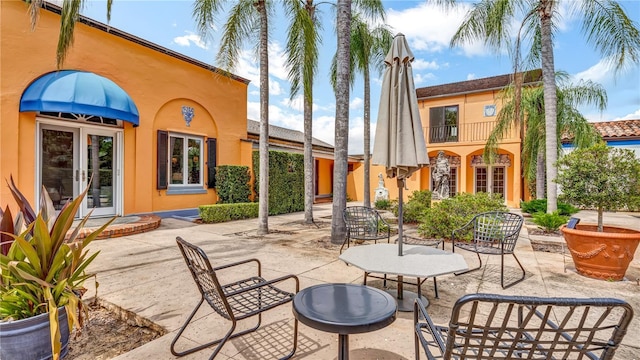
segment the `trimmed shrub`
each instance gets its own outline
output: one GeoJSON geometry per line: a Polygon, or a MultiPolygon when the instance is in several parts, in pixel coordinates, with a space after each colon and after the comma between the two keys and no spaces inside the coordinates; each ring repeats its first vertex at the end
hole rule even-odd
{"type": "MultiPolygon", "coordinates": [[[[269,215],[276,215],[300,211],[304,211],[304,155],[279,151],[269,151],[269,215]]],[[[255,151],[253,154],[253,167],[255,179],[256,201],[259,196],[259,152],[255,151]]]]}
{"type": "Polygon", "coordinates": [[[426,210],[424,215],[420,220],[418,231],[421,236],[427,238],[450,239],[453,230],[460,228],[472,219],[474,215],[484,212],[491,211],[506,211],[508,210],[501,195],[497,194],[479,193],[475,194],[461,193],[452,198],[445,199],[436,203],[430,208],[426,210]]]}
{"type": "Polygon", "coordinates": [[[233,204],[225,204],[205,205],[199,206],[199,213],[204,223],[217,223],[243,219],[254,218],[258,218],[258,203],[235,203],[233,204]]]}
{"type": "Polygon", "coordinates": [[[249,168],[246,166],[237,166],[225,165],[216,167],[216,188],[219,204],[228,203],[245,203],[249,201],[250,191],[250,177],[249,168]]]}
{"type": "MultiPolygon", "coordinates": [[[[546,213],[547,209],[547,199],[536,199],[533,200],[521,202],[521,210],[526,213],[532,214],[539,213],[546,213]]],[[[557,205],[559,215],[567,216],[571,216],[579,211],[579,209],[569,204],[559,202],[557,205]]]]}
{"type": "Polygon", "coordinates": [[[376,209],[383,210],[389,210],[391,206],[391,204],[390,200],[377,200],[376,202],[375,200],[374,206],[376,209]]]}
{"type": "Polygon", "coordinates": [[[533,222],[542,230],[546,233],[552,233],[557,232],[560,226],[568,222],[569,217],[561,215],[556,211],[555,213],[549,214],[541,212],[533,214],[533,222]]]}

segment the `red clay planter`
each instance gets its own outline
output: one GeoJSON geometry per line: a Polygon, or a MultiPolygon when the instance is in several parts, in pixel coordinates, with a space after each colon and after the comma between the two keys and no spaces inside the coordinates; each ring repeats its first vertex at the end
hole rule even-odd
{"type": "Polygon", "coordinates": [[[571,254],[577,271],[582,275],[593,278],[612,281],[619,281],[623,279],[640,241],[640,231],[610,226],[604,226],[604,232],[597,232],[597,225],[581,224],[574,229],[569,229],[564,226],[560,227],[571,254]]]}

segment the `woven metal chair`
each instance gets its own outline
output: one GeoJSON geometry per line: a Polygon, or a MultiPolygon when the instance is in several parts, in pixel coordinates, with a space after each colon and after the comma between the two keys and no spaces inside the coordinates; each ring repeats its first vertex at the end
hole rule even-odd
{"type": "MultiPolygon", "coordinates": [[[[227,340],[253,332],[260,327],[263,312],[281,305],[291,302],[295,294],[281,289],[274,285],[287,280],[292,280],[295,284],[295,292],[299,292],[299,279],[294,275],[287,275],[268,281],[261,277],[261,263],[256,259],[250,259],[213,268],[206,255],[202,249],[187,242],[178,236],[177,243],[194,280],[201,294],[201,299],[178,332],[171,344],[171,353],[176,356],[183,356],[217,344],[210,359],[214,359],[227,340]],[[224,337],[196,347],[180,352],[175,350],[176,343],[198,310],[205,300],[215,312],[227,320],[231,321],[231,326],[224,337]],[[247,266],[255,268],[255,275],[239,281],[225,284],[221,284],[216,273],[226,269],[235,269],[239,266],[246,270],[247,266]],[[257,323],[254,327],[234,334],[237,322],[257,315],[257,323]]],[[[298,331],[298,321],[294,319],[293,348],[283,359],[290,359],[296,351],[298,331]]]]}
{"type": "Polygon", "coordinates": [[[479,214],[462,227],[453,231],[452,235],[453,253],[456,248],[467,250],[476,253],[479,262],[479,266],[454,275],[459,275],[480,269],[482,265],[480,254],[501,255],[501,285],[503,289],[510,287],[525,279],[526,274],[525,270],[515,254],[514,251],[524,219],[521,215],[507,212],[493,211],[479,214]],[[522,272],[522,276],[518,279],[506,285],[504,282],[504,257],[509,254],[513,255],[522,272]]]}
{"type": "Polygon", "coordinates": [[[417,299],[414,306],[414,325],[415,359],[420,360],[420,346],[429,359],[606,359],[612,359],[626,332],[633,315],[633,309],[629,304],[621,300],[609,298],[593,299],[524,297],[487,294],[471,294],[460,298],[454,305],[448,327],[434,325],[421,301],[417,299]]]}
{"type": "Polygon", "coordinates": [[[372,240],[377,244],[377,240],[386,239],[389,244],[390,240],[390,226],[375,209],[361,206],[356,206],[352,207],[347,207],[343,212],[343,216],[347,229],[347,235],[340,249],[341,254],[345,245],[349,246],[352,239],[366,241],[372,240]]]}

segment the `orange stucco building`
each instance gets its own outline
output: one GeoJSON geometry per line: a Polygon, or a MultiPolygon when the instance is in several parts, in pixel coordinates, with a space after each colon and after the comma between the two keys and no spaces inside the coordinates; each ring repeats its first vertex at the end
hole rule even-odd
{"type": "MultiPolygon", "coordinates": [[[[521,175],[521,137],[519,128],[513,128],[508,135],[499,142],[497,159],[493,164],[484,163],[483,156],[486,141],[495,126],[495,118],[501,106],[499,93],[512,82],[512,74],[499,76],[420,88],[416,90],[423,129],[431,165],[415,173],[407,182],[408,191],[403,192],[408,197],[413,190],[425,189],[432,190],[434,186],[432,172],[438,152],[443,151],[449,161],[450,167],[449,185],[451,196],[463,192],[467,193],[488,192],[502,194],[508,207],[519,207],[520,201],[528,197],[521,175]]],[[[524,81],[525,85],[535,85],[540,83],[541,72],[537,70],[526,74],[524,81]]],[[[371,166],[371,186],[372,192],[378,185],[378,173],[384,173],[383,167],[371,166]]],[[[389,191],[391,199],[396,199],[398,195],[396,179],[385,179],[385,186],[389,191]]],[[[361,184],[363,180],[362,165],[350,176],[354,184],[361,184]]],[[[362,200],[362,189],[355,185],[357,200],[362,200]]]]}
{"type": "MultiPolygon", "coordinates": [[[[190,208],[217,202],[217,198],[212,181],[213,167],[226,164],[251,166],[252,145],[247,140],[247,93],[248,81],[232,74],[223,75],[211,66],[100,23],[83,17],[76,25],[74,43],[60,72],[56,71],[55,55],[60,23],[59,8],[45,3],[36,30],[31,32],[27,4],[22,1],[1,1],[0,6],[1,25],[0,82],[1,97],[0,156],[0,177],[3,181],[12,176],[31,202],[38,203],[40,187],[44,185],[57,208],[87,187],[92,174],[94,179],[80,214],[84,215],[95,207],[94,215],[121,215],[190,208]],[[113,104],[122,100],[130,106],[125,111],[115,110],[113,104]],[[95,87],[104,87],[104,98],[91,93],[95,87]],[[60,91],[62,85],[72,93],[60,91]],[[89,93],[93,98],[83,99],[89,93]]],[[[0,192],[0,204],[14,204],[8,189],[4,184],[0,192]]]]}

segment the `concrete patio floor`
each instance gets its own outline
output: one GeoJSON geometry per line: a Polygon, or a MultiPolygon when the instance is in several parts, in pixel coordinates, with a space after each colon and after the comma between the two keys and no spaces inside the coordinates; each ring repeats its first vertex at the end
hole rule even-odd
{"type": "MultiPolygon", "coordinates": [[[[156,359],[175,359],[170,350],[170,344],[176,333],[199,300],[199,294],[174,240],[178,235],[204,249],[214,266],[249,258],[258,258],[262,263],[263,276],[268,279],[287,274],[296,274],[300,280],[300,289],[323,282],[362,283],[363,272],[338,260],[338,246],[329,242],[331,203],[314,206],[314,216],[320,227],[302,225],[303,213],[269,217],[270,234],[264,237],[255,236],[257,221],[253,219],[219,224],[199,225],[175,219],[164,219],[157,230],[140,234],[92,242],[91,251],[101,251],[89,270],[97,273],[100,299],[132,312],[165,328],[168,334],[116,358],[121,360],[156,359]]],[[[433,281],[426,281],[422,289],[431,304],[427,310],[437,324],[447,324],[454,301],[465,294],[478,292],[517,295],[572,297],[616,297],[628,301],[637,312],[616,358],[640,360],[640,248],[623,282],[610,282],[591,279],[576,274],[570,255],[533,251],[524,227],[517,245],[516,253],[528,273],[524,281],[506,290],[500,287],[500,257],[488,257],[488,263],[482,270],[459,276],[450,275],[438,277],[439,299],[434,298],[433,281]]],[[[228,341],[216,359],[259,359],[276,358],[287,353],[291,343],[293,317],[290,304],[266,312],[261,328],[256,333],[228,341]]],[[[392,325],[378,331],[350,336],[350,359],[414,359],[412,313],[400,313],[392,325]]],[[[322,332],[300,324],[298,346],[294,359],[337,359],[338,335],[322,332]]],[[[222,336],[230,324],[204,305],[178,345],[181,350],[222,336]]],[[[605,216],[607,223],[640,229],[639,215],[618,213],[605,216]]],[[[208,348],[180,359],[208,359],[214,348],[208,348]]],[[[475,253],[461,252],[471,267],[475,264],[475,253]]],[[[507,270],[516,273],[517,267],[513,258],[506,258],[507,270]]],[[[585,222],[596,217],[593,212],[582,212],[577,215],[585,222]]],[[[382,288],[382,281],[369,281],[369,285],[382,288]]],[[[85,298],[93,296],[96,289],[90,289],[85,298]]],[[[93,286],[93,281],[87,281],[87,287],[93,286]]]]}

